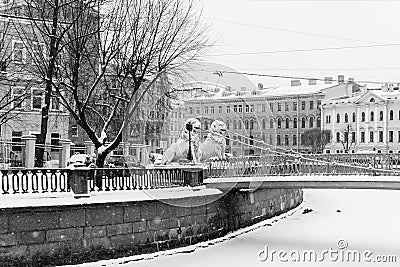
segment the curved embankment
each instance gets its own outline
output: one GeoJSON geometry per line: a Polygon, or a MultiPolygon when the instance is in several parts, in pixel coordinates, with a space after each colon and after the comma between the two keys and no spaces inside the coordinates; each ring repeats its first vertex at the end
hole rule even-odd
{"type": "Polygon", "coordinates": [[[34,266],[71,264],[152,252],[180,247],[223,236],[230,232],[285,212],[299,205],[303,199],[302,191],[298,189],[265,189],[253,191],[232,191],[225,194],[217,189],[208,189],[204,187],[163,189],[145,191],[114,193],[99,193],[85,199],[74,199],[72,195],[57,199],[50,198],[22,199],[11,198],[0,203],[0,266],[18,265],[25,266],[30,265],[34,266]]]}

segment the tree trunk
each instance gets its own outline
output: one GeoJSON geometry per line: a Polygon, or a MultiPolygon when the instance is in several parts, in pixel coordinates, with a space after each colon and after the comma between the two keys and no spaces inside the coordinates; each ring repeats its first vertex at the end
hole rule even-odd
{"type": "MultiPolygon", "coordinates": [[[[46,75],[45,102],[42,108],[41,121],[41,130],[39,136],[38,134],[37,143],[44,145],[46,140],[48,125],[50,105],[51,104],[52,86],[52,82],[54,73],[56,56],[57,52],[57,37],[58,19],[59,5],[58,0],[55,0],[54,4],[52,26],[52,34],[50,38],[49,53],[49,63],[46,75]]],[[[37,148],[35,152],[37,161],[37,166],[42,167],[43,165],[44,148],[37,148]]]]}

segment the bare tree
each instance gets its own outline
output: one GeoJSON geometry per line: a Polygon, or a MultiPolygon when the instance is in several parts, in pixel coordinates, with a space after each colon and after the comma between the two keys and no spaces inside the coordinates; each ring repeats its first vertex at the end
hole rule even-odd
{"type": "Polygon", "coordinates": [[[185,64],[196,59],[210,47],[210,43],[206,33],[207,28],[202,24],[194,1],[172,0],[116,0],[102,9],[106,12],[96,17],[97,24],[93,25],[90,14],[76,20],[61,42],[63,49],[56,61],[57,71],[52,82],[54,90],[76,121],[83,129],[94,144],[98,152],[97,163],[99,167],[103,166],[106,156],[120,144],[129,126],[146,98],[150,97],[156,103],[155,93],[160,98],[168,94],[168,75],[176,73],[185,64]],[[111,135],[112,129],[116,134],[111,135]]]}
{"type": "Polygon", "coordinates": [[[346,153],[348,153],[351,148],[354,147],[355,143],[355,133],[350,124],[349,124],[341,131],[340,136],[340,142],[342,145],[345,152],[346,153]]]}
{"type": "MultiPolygon", "coordinates": [[[[81,21],[87,21],[86,15],[91,14],[96,14],[96,5],[104,1],[88,0],[24,0],[20,1],[24,7],[23,12],[18,18],[29,22],[21,24],[18,20],[14,23],[14,27],[25,47],[27,54],[24,71],[32,77],[41,81],[43,87],[44,103],[41,109],[41,124],[40,133],[37,137],[37,144],[45,144],[48,129],[49,119],[49,113],[51,106],[52,99],[58,97],[57,93],[54,89],[54,79],[59,75],[58,70],[59,67],[58,62],[60,55],[64,52],[68,35],[77,30],[77,25],[82,25],[81,21]]],[[[36,149],[36,159],[42,159],[44,151],[43,149],[36,149]]]]}

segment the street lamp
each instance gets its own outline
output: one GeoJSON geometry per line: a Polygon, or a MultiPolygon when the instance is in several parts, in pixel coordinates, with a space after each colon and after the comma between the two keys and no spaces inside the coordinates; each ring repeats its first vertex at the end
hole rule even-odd
{"type": "Polygon", "coordinates": [[[193,126],[189,121],[186,125],[186,130],[188,130],[189,134],[189,146],[187,158],[190,162],[191,160],[192,162],[193,158],[191,147],[191,133],[193,129],[193,126]]]}

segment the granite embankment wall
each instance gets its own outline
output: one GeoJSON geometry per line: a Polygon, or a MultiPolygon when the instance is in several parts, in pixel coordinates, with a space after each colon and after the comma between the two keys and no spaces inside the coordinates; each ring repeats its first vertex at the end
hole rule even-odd
{"type": "Polygon", "coordinates": [[[245,191],[233,191],[226,194],[207,194],[207,189],[203,189],[202,195],[193,197],[183,197],[174,199],[116,202],[112,203],[90,203],[75,205],[57,205],[37,207],[24,207],[2,208],[0,212],[0,266],[37,266],[70,264],[159,251],[180,247],[219,237],[237,229],[248,226],[294,208],[303,201],[302,190],[278,189],[258,190],[253,192],[245,191]]]}

